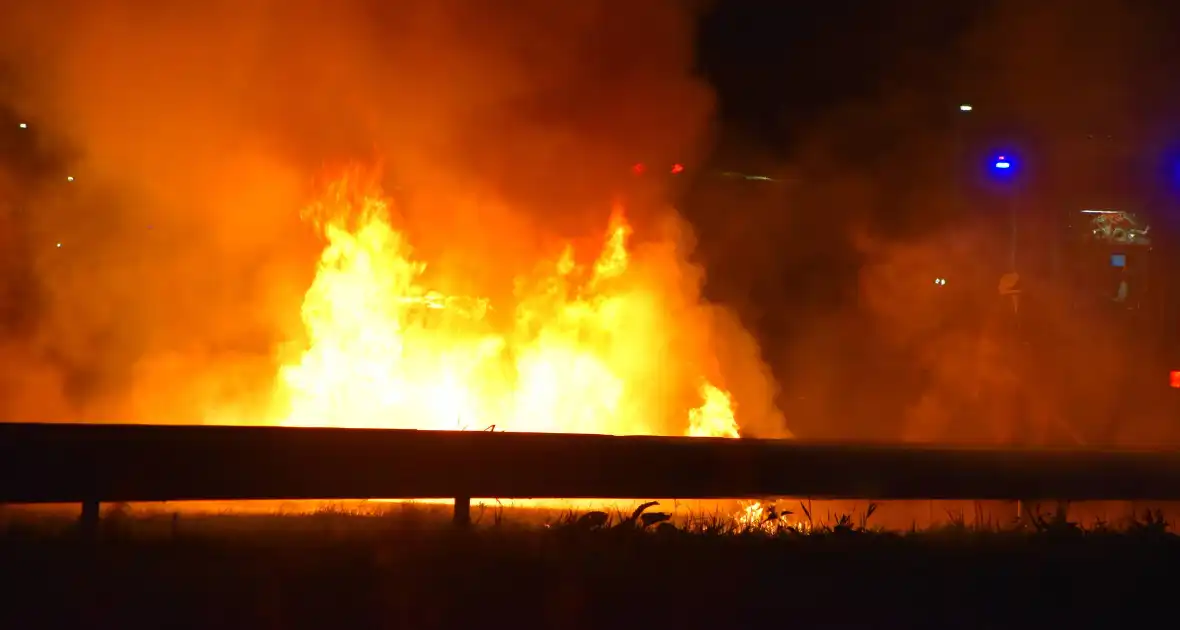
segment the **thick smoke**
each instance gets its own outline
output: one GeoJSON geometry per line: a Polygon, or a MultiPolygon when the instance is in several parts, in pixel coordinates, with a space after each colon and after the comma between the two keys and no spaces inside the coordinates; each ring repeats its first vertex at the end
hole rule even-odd
{"type": "MultiPolygon", "coordinates": [[[[984,5],[896,6],[885,12],[874,2],[841,18],[812,49],[794,48],[783,101],[791,104],[788,162],[755,154],[753,139],[729,153],[744,156],[750,170],[781,179],[742,199],[729,195],[727,214],[739,219],[717,219],[701,249],[711,267],[723,266],[731,283],[710,289],[740,302],[745,320],[756,326],[784,389],[780,403],[798,436],[826,438],[1088,443],[1152,439],[1160,433],[1162,418],[1130,410],[1121,383],[1146,349],[1113,334],[1101,310],[1075,311],[1060,281],[1065,258],[1067,214],[1083,207],[1139,205],[1153,165],[1128,159],[1159,149],[1165,90],[1134,68],[1159,68],[1168,16],[1116,2],[1097,3],[1080,12],[1070,2],[1027,3],[1002,1],[984,5]],[[1005,356],[1004,319],[1012,301],[999,295],[1000,276],[1010,269],[1007,224],[1010,199],[981,177],[985,157],[1003,146],[1021,151],[1020,262],[1025,337],[1041,347],[1021,359],[1005,356]],[[796,105],[815,89],[845,93],[844,100],[803,116],[796,105]],[[872,81],[849,88],[853,70],[869,66],[879,69],[872,81]],[[957,106],[968,101],[976,109],[962,117],[957,106]],[[955,160],[961,160],[959,191],[953,176],[955,160]],[[872,50],[863,50],[866,37],[877,42],[872,50]]],[[[706,216],[709,201],[692,218],[706,216]]],[[[1161,379],[1161,372],[1134,376],[1161,379]]]]}
{"type": "MultiPolygon", "coordinates": [[[[5,351],[4,373],[20,377],[18,389],[37,404],[7,400],[6,416],[42,419],[184,421],[203,398],[239,399],[274,374],[272,350],[279,341],[300,335],[299,306],[321,244],[298,216],[317,176],[349,161],[380,162],[419,252],[474,285],[510,284],[507,274],[528,267],[553,239],[601,232],[612,200],[637,158],[690,161],[705,139],[713,100],[709,88],[690,75],[695,15],[675,0],[559,3],[427,2],[234,0],[196,4],[49,0],[5,7],[0,54],[11,74],[4,97],[48,141],[73,151],[70,185],[50,187],[36,196],[27,231],[33,239],[30,255],[43,294],[34,333],[5,351]]],[[[750,408],[772,407],[772,383],[744,385],[763,399],[750,408]]],[[[746,340],[739,362],[758,364],[756,344],[746,340]]],[[[637,208],[634,221],[659,223],[637,208]]]]}

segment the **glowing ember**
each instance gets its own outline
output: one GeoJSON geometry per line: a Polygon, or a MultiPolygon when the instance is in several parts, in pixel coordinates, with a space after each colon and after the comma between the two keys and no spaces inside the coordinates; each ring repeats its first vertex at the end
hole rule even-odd
{"type": "Polygon", "coordinates": [[[734,519],[740,526],[748,528],[760,528],[766,520],[766,511],[764,505],[760,502],[756,502],[743,503],[741,510],[734,515],[734,519]]]}
{"type": "Polygon", "coordinates": [[[602,250],[591,265],[579,265],[570,247],[535,278],[519,278],[510,323],[491,322],[488,300],[444,295],[426,288],[426,264],[417,260],[406,236],[393,227],[390,207],[377,190],[358,185],[356,178],[343,178],[306,212],[328,241],[301,309],[308,342],[298,357],[280,368],[275,391],[276,412],[285,425],[433,429],[460,429],[622,434],[685,434],[694,436],[739,437],[732,396],[689,367],[711,361],[697,346],[672,336],[684,314],[649,272],[636,271],[627,245],[631,230],[620,207],[612,213],[602,250]]]}
{"type": "Polygon", "coordinates": [[[760,530],[770,533],[776,533],[786,530],[801,532],[807,531],[810,527],[808,521],[790,520],[791,512],[779,512],[773,504],[769,506],[762,502],[754,501],[752,502],[742,502],[740,510],[732,515],[732,519],[739,529],[748,530],[760,530]]]}

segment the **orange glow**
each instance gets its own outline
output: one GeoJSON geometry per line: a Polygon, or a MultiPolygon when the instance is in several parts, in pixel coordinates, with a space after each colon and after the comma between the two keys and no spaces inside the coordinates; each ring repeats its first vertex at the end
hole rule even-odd
{"type": "Polygon", "coordinates": [[[1172,388],[1176,388],[1180,389],[1180,370],[1174,370],[1170,372],[1170,385],[1172,388]]]}
{"type": "Polygon", "coordinates": [[[379,190],[345,176],[304,214],[319,228],[327,243],[301,308],[307,341],[279,370],[274,393],[275,417],[284,425],[464,430],[496,430],[616,434],[670,434],[737,438],[740,434],[735,399],[698,366],[717,364],[692,324],[698,304],[678,302],[665,268],[634,259],[628,244],[633,231],[619,206],[611,214],[601,248],[592,262],[581,263],[570,245],[541,266],[537,277],[517,277],[515,304],[492,304],[487,298],[447,295],[429,289],[425,263],[417,259],[406,235],[393,227],[394,214],[379,190]]]}
{"type": "Polygon", "coordinates": [[[699,407],[690,410],[688,435],[696,437],[720,437],[735,438],[739,437],[739,428],[733,414],[733,406],[729,395],[725,392],[708,383],[701,385],[701,394],[704,401],[699,407]]]}

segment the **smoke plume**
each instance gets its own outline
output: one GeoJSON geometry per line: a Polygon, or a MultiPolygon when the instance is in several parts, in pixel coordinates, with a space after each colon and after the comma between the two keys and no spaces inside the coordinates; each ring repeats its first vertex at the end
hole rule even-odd
{"type": "MultiPolygon", "coordinates": [[[[273,348],[300,335],[300,303],[322,244],[299,216],[319,175],[351,160],[379,164],[420,257],[449,270],[458,292],[476,286],[504,286],[556,240],[601,231],[613,199],[638,157],[691,162],[707,141],[713,94],[690,73],[696,14],[677,1],[560,3],[430,2],[222,0],[196,5],[119,0],[101,3],[51,0],[7,6],[0,32],[0,58],[9,72],[4,97],[49,145],[68,150],[69,185],[48,186],[29,200],[30,259],[42,292],[35,330],[4,351],[4,371],[36,405],[9,398],[4,413],[13,418],[187,422],[203,399],[241,399],[274,375],[273,348]]],[[[746,406],[773,414],[774,383],[761,367],[756,344],[745,334],[733,380],[757,397],[746,406]]],[[[635,208],[634,223],[659,225],[661,213],[635,208]]]]}

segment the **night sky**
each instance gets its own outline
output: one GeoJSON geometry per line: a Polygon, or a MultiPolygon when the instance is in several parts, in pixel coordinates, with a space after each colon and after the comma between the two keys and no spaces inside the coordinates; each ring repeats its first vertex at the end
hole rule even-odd
{"type": "MultiPolygon", "coordinates": [[[[1148,214],[1161,225],[1176,222],[1178,161],[1177,92],[1167,79],[1170,65],[1180,57],[1169,30],[1180,10],[1166,2],[1092,2],[1081,12],[1076,3],[1053,0],[1031,3],[1000,0],[947,3],[922,0],[806,2],[731,1],[717,2],[701,24],[698,49],[701,71],[717,89],[723,129],[714,157],[716,167],[770,170],[797,183],[790,195],[795,215],[821,212],[829,224],[864,221],[889,238],[913,238],[968,221],[987,221],[1006,200],[1007,188],[997,185],[987,167],[1003,152],[1017,157],[1023,221],[1042,240],[1074,210],[1087,207],[1124,207],[1148,214]],[[969,102],[975,110],[964,116],[957,107],[969,102]]],[[[784,236],[762,226],[749,230],[780,241],[784,236]]]]}
{"type": "Polygon", "coordinates": [[[932,104],[950,98],[947,71],[957,60],[956,44],[981,10],[979,2],[944,3],[915,0],[903,0],[895,2],[843,0],[828,2],[782,2],[747,0],[720,1],[702,21],[698,42],[700,69],[720,93],[721,117],[741,131],[762,138],[768,146],[784,153],[833,108],[877,100],[889,87],[890,73],[930,68],[936,71],[925,76],[908,75],[905,80],[923,91],[932,104]]]}
{"type": "Polygon", "coordinates": [[[703,22],[699,39],[699,64],[718,92],[729,143],[738,145],[729,154],[741,154],[751,143],[782,160],[803,163],[814,157],[816,145],[834,148],[842,167],[866,167],[884,175],[903,155],[910,173],[888,173],[891,179],[911,176],[925,180],[957,132],[967,134],[973,159],[1009,147],[1021,149],[1026,165],[1035,169],[1037,192],[1058,203],[1072,204],[1089,195],[1156,206],[1173,178],[1176,92],[1166,78],[1177,56],[1177,45],[1167,31],[1180,10],[1166,2],[1093,2],[1080,12],[1077,4],[1055,0],[1027,4],[1002,0],[943,3],[918,0],[805,3],[804,2],[718,1],[703,22]],[[971,117],[958,117],[957,106],[967,101],[976,107],[971,117]]]}

